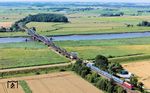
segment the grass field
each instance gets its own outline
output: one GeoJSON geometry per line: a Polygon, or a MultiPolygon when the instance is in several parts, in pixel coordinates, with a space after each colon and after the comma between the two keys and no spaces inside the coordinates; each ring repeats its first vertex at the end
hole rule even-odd
{"type": "MultiPolygon", "coordinates": [[[[129,61],[144,59],[148,59],[150,56],[149,54],[150,50],[150,44],[149,42],[150,38],[148,37],[146,38],[140,38],[124,39],[105,40],[98,40],[82,41],[72,41],[56,42],[56,44],[65,48],[70,51],[78,52],[78,53],[81,58],[88,59],[94,58],[96,55],[100,54],[104,55],[108,57],[111,56],[118,57],[117,59],[119,59],[123,61],[128,61],[129,59],[129,56],[134,56],[135,58],[130,57],[132,59],[129,61]]],[[[117,61],[115,58],[114,60],[117,61]]]]}
{"type": "MultiPolygon", "coordinates": [[[[124,16],[120,17],[101,17],[100,14],[105,12],[109,12],[110,10],[105,8],[101,8],[93,11],[94,10],[84,11],[75,11],[77,12],[72,11],[72,9],[76,9],[74,6],[74,8],[70,6],[70,9],[68,13],[64,13],[65,16],[67,16],[70,22],[68,23],[60,23],[32,22],[26,25],[29,27],[36,27],[38,33],[42,35],[48,35],[46,36],[55,35],[59,35],[82,34],[90,34],[113,33],[135,32],[139,32],[150,31],[150,27],[140,27],[136,26],[138,23],[144,20],[150,21],[150,13],[143,14],[139,14],[134,16],[131,14],[137,14],[138,9],[139,10],[147,10],[150,8],[125,8],[115,9],[111,12],[124,12],[125,14],[124,16]],[[126,24],[130,24],[135,25],[132,27],[127,27],[126,24]]],[[[72,41],[56,42],[56,44],[70,51],[78,52],[79,56],[80,57],[84,59],[93,59],[96,55],[101,54],[106,56],[109,57],[109,56],[118,57],[113,59],[115,61],[120,60],[124,61],[140,59],[148,59],[149,57],[150,47],[149,38],[137,38],[135,39],[126,39],[106,40],[102,40],[80,41],[72,41]],[[129,58],[130,55],[130,60],[129,58]]],[[[2,63],[0,67],[11,67],[10,65],[6,66],[7,62],[13,64],[12,67],[15,65],[18,66],[41,64],[54,63],[65,61],[67,60],[61,57],[58,57],[58,55],[47,49],[47,47],[40,43],[34,42],[29,42],[27,43],[18,43],[0,44],[0,50],[3,52],[0,52],[0,56],[2,63]],[[32,61],[28,63],[23,60],[32,61]],[[41,59],[40,53],[44,53],[43,54],[41,59]],[[17,59],[17,55],[18,56],[22,59],[17,59]],[[17,53],[12,53],[17,50],[17,53]],[[33,60],[34,59],[37,61],[32,62],[33,60]],[[51,59],[51,62],[48,61],[51,59]],[[26,55],[22,54],[26,53],[26,55]],[[13,60],[13,62],[10,61],[13,60]]],[[[0,22],[13,22],[22,18],[30,14],[43,13],[52,13],[51,9],[49,10],[46,9],[40,10],[39,7],[27,7],[21,6],[23,7],[1,7],[0,10],[0,22]]],[[[0,37],[15,36],[28,36],[26,32],[8,32],[4,33],[0,33],[0,37]]],[[[61,13],[59,12],[54,12],[53,10],[53,13],[61,13]]]]}
{"type": "MultiPolygon", "coordinates": [[[[26,26],[31,27],[37,27],[37,31],[41,34],[46,35],[61,35],[78,34],[88,34],[105,33],[114,33],[131,32],[138,32],[149,31],[150,29],[149,27],[140,27],[136,26],[137,24],[143,20],[149,20],[149,16],[138,16],[132,17],[128,16],[120,17],[90,17],[90,18],[86,16],[82,15],[84,17],[76,18],[69,18],[70,22],[70,23],[37,23],[38,22],[32,23],[30,23],[26,26]],[[132,24],[135,26],[131,27],[127,27],[126,24],[132,24]]],[[[73,14],[72,16],[74,16],[73,14]]]]}
{"type": "MultiPolygon", "coordinates": [[[[93,10],[89,10],[83,11],[77,8],[82,8],[78,6],[68,6],[69,10],[65,10],[66,12],[67,13],[62,13],[66,16],[67,16],[70,22],[71,23],[64,24],[66,23],[38,23],[36,22],[27,24],[28,27],[32,27],[34,26],[36,27],[39,34],[48,35],[61,35],[80,34],[92,34],[109,33],[113,33],[132,32],[138,32],[149,31],[150,29],[150,27],[137,27],[136,25],[143,20],[150,21],[150,13],[148,12],[138,13],[137,11],[141,10],[145,11],[150,9],[148,7],[143,9],[144,8],[136,7],[133,8],[127,7],[116,8],[112,7],[108,8],[104,7],[93,10]],[[103,13],[107,13],[108,12],[116,13],[120,12],[124,12],[125,15],[120,17],[105,17],[99,16],[103,13]],[[135,25],[132,27],[127,27],[126,24],[130,24],[135,25]],[[134,17],[133,15],[134,13],[134,17]]],[[[44,13],[58,13],[62,14],[61,10],[60,12],[55,10],[54,8],[57,8],[57,6],[51,6],[41,7],[32,6],[32,4],[25,6],[23,3],[23,5],[19,7],[17,5],[16,7],[10,6],[8,7],[4,6],[0,6],[0,22],[14,22],[26,16],[31,14],[44,13]]],[[[0,33],[0,37],[15,36],[27,36],[26,33],[20,32],[14,32],[12,33],[8,32],[6,33],[0,33]]],[[[59,6],[64,8],[63,4],[59,6]]],[[[84,6],[83,8],[88,8],[84,6]]]]}
{"type": "MultiPolygon", "coordinates": [[[[80,41],[59,41],[55,42],[56,44],[57,45],[61,47],[66,49],[71,52],[77,52],[80,58],[87,59],[93,59],[96,55],[100,54],[104,55],[108,57],[112,56],[113,58],[110,59],[111,61],[116,62],[124,62],[141,60],[145,60],[150,59],[150,41],[149,43],[150,38],[148,37],[144,37],[146,38],[141,38],[123,39],[105,40],[98,40],[80,41]]],[[[51,63],[64,62],[67,60],[62,60],[61,61],[62,57],[58,57],[60,56],[56,54],[47,49],[47,47],[41,43],[37,42],[26,42],[28,43],[23,42],[21,43],[12,43],[0,44],[0,50],[2,51],[0,54],[2,55],[1,59],[3,59],[1,63],[1,65],[5,63],[5,64],[9,63],[13,63],[13,62],[9,62],[9,60],[13,60],[18,62],[14,62],[14,63],[18,64],[15,66],[36,64],[37,65],[51,63]],[[16,58],[18,57],[17,56],[21,57],[23,60],[19,59],[16,58]],[[27,60],[28,60],[28,62],[24,62],[24,60],[27,60]],[[8,59],[11,57],[13,57],[12,59],[8,59]],[[13,51],[18,51],[17,53],[13,51]],[[53,60],[49,62],[48,60],[53,60]],[[29,57],[33,56],[32,57],[32,58],[29,57]],[[43,55],[40,54],[42,53],[43,55]]]]}
{"type": "MultiPolygon", "coordinates": [[[[140,32],[149,31],[150,29],[150,27],[140,27],[136,26],[137,24],[143,20],[145,20],[149,21],[150,16],[132,16],[114,17],[96,17],[94,16],[88,17],[88,15],[82,14],[72,14],[68,15],[65,16],[68,16],[70,23],[51,23],[38,22],[32,22],[26,25],[29,27],[36,27],[37,30],[39,34],[46,35],[63,35],[80,34],[93,34],[110,33],[115,33],[132,32],[140,32]],[[127,27],[126,24],[130,24],[135,25],[132,27],[127,27]]],[[[14,32],[12,33],[8,32],[6,33],[0,33],[0,37],[15,36],[27,36],[26,33],[22,32],[14,32]]]]}
{"type": "MultiPolygon", "coordinates": [[[[35,48],[33,48],[31,44],[31,46],[28,47],[29,44],[12,44],[12,45],[10,43],[11,48],[6,46],[5,45],[4,46],[0,48],[0,66],[1,70],[3,68],[13,68],[17,67],[34,66],[40,65],[53,64],[67,62],[69,61],[64,57],[62,57],[50,50],[44,46],[40,45],[43,47],[44,47],[43,49],[35,48]],[[13,46],[14,45],[14,48],[13,46]],[[27,46],[24,46],[25,45],[27,46]]],[[[33,46],[34,46],[38,45],[37,44],[36,44],[34,45],[33,46]]],[[[1,45],[3,45],[3,44],[0,44],[1,45]]],[[[39,47],[41,46],[36,46],[39,47]]],[[[38,44],[39,45],[41,44],[38,44]]]]}

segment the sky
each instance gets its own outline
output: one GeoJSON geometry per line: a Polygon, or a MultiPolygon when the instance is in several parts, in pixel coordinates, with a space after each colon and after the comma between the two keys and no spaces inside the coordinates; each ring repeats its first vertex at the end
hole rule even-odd
{"type": "Polygon", "coordinates": [[[69,1],[74,2],[135,2],[142,3],[140,2],[145,3],[150,3],[150,0],[0,0],[0,2],[9,2],[7,1],[12,2],[16,2],[19,1],[20,2],[27,1],[25,2],[30,1],[30,2],[33,1],[31,2],[41,1],[44,2],[42,1],[47,2],[52,2],[56,1],[63,2],[71,2],[69,1]]]}

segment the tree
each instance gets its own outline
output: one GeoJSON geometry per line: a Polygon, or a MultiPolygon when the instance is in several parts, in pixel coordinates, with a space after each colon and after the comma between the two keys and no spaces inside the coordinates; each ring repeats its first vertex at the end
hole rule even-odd
{"type": "Polygon", "coordinates": [[[88,74],[86,78],[89,82],[94,83],[96,83],[99,79],[100,76],[95,72],[92,72],[92,74],[88,74]]]}
{"type": "Polygon", "coordinates": [[[143,21],[136,26],[148,26],[149,27],[150,26],[150,22],[146,21],[143,21]]]}
{"type": "Polygon", "coordinates": [[[35,31],[36,31],[36,28],[34,27],[30,28],[35,31]]]}
{"type": "Polygon", "coordinates": [[[86,78],[84,77],[90,73],[90,69],[88,68],[89,67],[83,66],[81,70],[81,76],[84,78],[86,78]]]}
{"type": "Polygon", "coordinates": [[[139,90],[142,92],[144,91],[143,86],[145,85],[141,82],[139,82],[138,85],[139,90]]]}
{"type": "Polygon", "coordinates": [[[133,76],[130,78],[130,82],[133,86],[137,87],[138,80],[137,77],[133,76]]]}
{"type": "Polygon", "coordinates": [[[108,69],[109,73],[114,74],[119,73],[122,69],[123,71],[123,68],[121,64],[119,63],[111,63],[108,67],[108,69]]]}
{"type": "Polygon", "coordinates": [[[117,93],[127,93],[126,90],[125,91],[122,87],[118,86],[117,91],[117,93]]]}
{"type": "Polygon", "coordinates": [[[97,81],[96,86],[100,89],[104,90],[105,92],[107,89],[107,84],[109,81],[107,79],[103,78],[99,78],[98,83],[97,81]]]}
{"type": "Polygon", "coordinates": [[[95,59],[95,62],[94,62],[96,66],[103,70],[107,70],[108,66],[109,63],[107,58],[106,57],[101,55],[97,55],[95,59]]]}
{"type": "Polygon", "coordinates": [[[27,23],[32,22],[65,22],[65,23],[69,22],[67,17],[63,15],[57,14],[53,14],[39,13],[41,14],[31,15],[26,16],[28,17],[23,18],[18,21],[15,22],[11,27],[12,30],[13,28],[13,31],[20,31],[21,30],[18,24],[21,23],[23,24],[21,25],[25,26],[27,23]]]}
{"type": "Polygon", "coordinates": [[[0,32],[6,32],[6,28],[4,27],[0,27],[0,32]]]}
{"type": "Polygon", "coordinates": [[[113,93],[114,89],[114,86],[112,85],[108,85],[107,92],[108,93],[113,93]]]}
{"type": "Polygon", "coordinates": [[[86,78],[88,81],[92,83],[93,81],[93,79],[91,73],[87,75],[86,78]]]}

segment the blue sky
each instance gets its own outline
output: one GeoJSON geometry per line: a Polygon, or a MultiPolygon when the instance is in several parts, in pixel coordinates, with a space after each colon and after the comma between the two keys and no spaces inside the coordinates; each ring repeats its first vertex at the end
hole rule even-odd
{"type": "Polygon", "coordinates": [[[150,0],[0,0],[0,2],[4,2],[11,1],[12,2],[21,1],[19,2],[24,1],[34,1],[32,2],[41,1],[47,1],[47,2],[51,1],[54,2],[52,1],[66,2],[71,1],[76,2],[74,1],[88,2],[139,2],[140,3],[141,2],[146,3],[150,3],[150,0]]]}

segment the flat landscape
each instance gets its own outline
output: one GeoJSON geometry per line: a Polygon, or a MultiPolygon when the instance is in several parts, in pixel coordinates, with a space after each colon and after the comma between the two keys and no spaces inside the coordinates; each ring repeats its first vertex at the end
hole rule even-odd
{"type": "MultiPolygon", "coordinates": [[[[101,54],[102,54],[110,58],[111,61],[116,62],[122,63],[127,62],[135,62],[138,60],[149,60],[150,58],[150,41],[149,43],[150,38],[149,37],[145,37],[143,38],[133,38],[123,39],[103,40],[97,40],[77,41],[55,41],[56,45],[60,46],[70,52],[77,52],[79,57],[85,59],[91,59],[95,58],[96,55],[101,54]],[[112,59],[111,56],[113,57],[112,59]]],[[[54,52],[49,49],[43,44],[39,42],[21,42],[19,43],[1,43],[0,46],[0,68],[11,68],[20,67],[33,66],[40,65],[53,64],[69,62],[69,60],[64,57],[58,55],[54,52]],[[19,60],[18,58],[19,55],[19,60]]]]}
{"type": "MultiPolygon", "coordinates": [[[[144,83],[144,88],[150,88],[150,18],[150,4],[140,3],[133,2],[133,3],[119,2],[115,3],[111,2],[64,2],[42,2],[0,2],[0,93],[23,93],[24,86],[27,84],[33,93],[104,93],[100,90],[103,90],[110,93],[110,91],[115,93],[119,91],[124,91],[123,89],[115,85],[117,81],[114,80],[114,84],[108,81],[92,72],[90,67],[86,68],[88,63],[80,64],[80,60],[84,62],[94,62],[96,67],[111,74],[116,74],[121,73],[123,69],[122,69],[121,65],[130,72],[136,75],[139,80],[144,83]],[[6,83],[9,80],[21,80],[26,83],[20,83],[19,88],[14,90],[8,89],[7,90],[6,83]],[[79,74],[77,75],[71,71],[71,70],[79,74]],[[22,76],[23,77],[14,78],[18,76],[22,76]],[[7,77],[7,78],[12,77],[9,79],[3,79],[7,77]],[[77,76],[81,74],[81,77],[77,76]],[[92,84],[88,83],[91,82],[92,84]]],[[[142,92],[142,85],[137,82],[131,79],[136,77],[130,77],[130,84],[138,87],[137,90],[142,92]]],[[[125,90],[135,90],[130,86],[120,85],[128,88],[125,90]]]]}
{"type": "Polygon", "coordinates": [[[3,44],[0,44],[1,48],[0,49],[1,53],[0,51],[0,66],[1,70],[3,68],[11,68],[22,67],[33,66],[44,65],[53,64],[69,62],[69,60],[62,56],[60,56],[51,50],[49,49],[44,45],[40,43],[38,43],[36,42],[31,44],[30,42],[28,43],[22,43],[18,44],[20,43],[16,44],[18,43],[12,43],[12,45],[8,45],[8,47],[10,47],[12,48],[7,48],[7,44],[6,46],[5,43],[3,47],[3,44]],[[11,46],[15,46],[13,47],[11,46]],[[37,47],[34,47],[35,46],[37,47]],[[42,47],[44,48],[41,48],[42,47]]]}
{"type": "Polygon", "coordinates": [[[23,90],[22,89],[20,86],[18,89],[14,90],[11,91],[11,90],[4,88],[7,86],[4,86],[5,82],[7,82],[7,80],[25,80],[27,82],[33,93],[104,93],[102,92],[91,84],[78,76],[72,72],[60,72],[58,73],[53,73],[44,75],[32,76],[16,78],[8,79],[1,79],[0,82],[0,91],[1,91],[0,93],[25,93],[21,91],[23,90]]]}
{"type": "Polygon", "coordinates": [[[150,89],[150,60],[148,61],[144,61],[131,63],[123,64],[123,66],[124,68],[138,76],[139,80],[144,83],[146,89],[150,89]]]}

